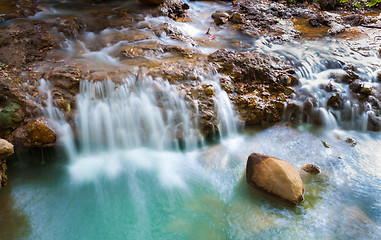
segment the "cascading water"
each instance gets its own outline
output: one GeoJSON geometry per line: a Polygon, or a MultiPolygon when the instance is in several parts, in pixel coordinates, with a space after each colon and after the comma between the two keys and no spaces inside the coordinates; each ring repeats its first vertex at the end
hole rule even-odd
{"type": "MultiPolygon", "coordinates": [[[[375,77],[380,69],[379,59],[376,53],[372,52],[365,56],[359,53],[345,44],[317,42],[289,43],[282,45],[273,45],[267,46],[262,44],[260,39],[256,45],[265,53],[274,53],[283,59],[291,62],[296,68],[296,74],[300,82],[300,86],[294,95],[293,102],[300,106],[297,115],[297,124],[303,123],[310,123],[324,126],[328,129],[335,129],[339,126],[345,129],[352,129],[364,131],[368,130],[369,120],[369,116],[380,115],[379,108],[375,108],[367,101],[361,101],[360,90],[351,90],[349,82],[358,79],[364,81],[358,84],[358,87],[363,86],[364,91],[377,91],[380,86],[375,77]]],[[[286,121],[290,121],[290,117],[294,112],[295,108],[285,113],[286,121]]],[[[372,128],[378,129],[379,125],[372,128]]],[[[378,105],[377,100],[373,103],[378,105]]]]}
{"type": "MultiPolygon", "coordinates": [[[[370,117],[378,110],[371,104],[366,105],[352,97],[348,84],[333,81],[339,76],[347,74],[346,66],[356,66],[354,72],[363,80],[367,80],[377,90],[376,77],[380,67],[376,55],[364,56],[344,45],[324,41],[289,43],[282,45],[263,45],[261,41],[246,38],[223,26],[216,28],[209,16],[216,10],[226,10],[232,7],[208,2],[189,2],[192,22],[177,22],[164,17],[140,17],[138,27],[85,32],[76,39],[67,42],[59,52],[64,60],[84,63],[100,71],[121,71],[117,78],[84,80],[80,84],[80,92],[76,97],[76,116],[71,126],[66,122],[65,117],[54,105],[51,87],[47,81],[40,80],[40,90],[47,98],[46,114],[54,123],[67,154],[65,160],[49,161],[42,165],[10,169],[11,185],[0,192],[8,194],[14,201],[12,208],[15,212],[8,218],[15,222],[12,232],[21,231],[20,235],[5,235],[5,239],[140,239],[381,239],[380,170],[381,156],[379,147],[381,140],[380,133],[358,132],[338,129],[367,130],[370,117]],[[187,50],[194,50],[198,54],[208,54],[219,48],[231,48],[233,38],[239,38],[255,50],[276,55],[292,63],[301,83],[290,102],[300,106],[311,106],[311,111],[304,110],[297,122],[318,123],[326,126],[326,131],[314,134],[282,126],[273,127],[266,130],[239,132],[234,109],[227,93],[221,89],[218,74],[211,68],[201,74],[197,72],[194,81],[201,91],[210,90],[212,101],[208,102],[218,129],[220,140],[211,145],[202,138],[200,115],[203,103],[197,98],[191,99],[180,82],[173,84],[161,78],[152,77],[143,70],[149,60],[155,63],[179,57],[162,49],[165,45],[180,46],[187,50]],[[253,152],[260,152],[287,160],[299,170],[307,163],[320,165],[323,173],[313,176],[300,171],[305,187],[305,201],[293,209],[247,188],[244,177],[247,156],[253,152]],[[171,39],[167,34],[156,35],[144,29],[144,25],[159,25],[165,23],[173,26],[200,45],[193,45],[189,42],[171,39]],[[119,59],[116,53],[120,48],[152,44],[157,41],[158,47],[145,55],[135,58],[119,59]],[[337,92],[343,97],[342,110],[327,106],[327,101],[337,92]],[[118,37],[128,35],[128,39],[135,34],[145,34],[146,38],[133,41],[125,40],[119,41],[118,37]],[[216,39],[208,45],[209,36],[204,34],[211,26],[216,39]],[[355,138],[357,145],[344,142],[349,137],[355,138]],[[133,70],[143,62],[138,72],[123,74],[133,70]],[[335,92],[323,90],[333,85],[335,92]],[[320,141],[324,141],[331,146],[327,149],[320,141]]],[[[35,15],[32,19],[54,18],[59,15],[72,14],[79,16],[88,9],[79,4],[81,10],[70,9],[72,1],[55,1],[41,13],[35,15]]],[[[0,239],[8,229],[0,225],[0,239]]],[[[294,115],[286,111],[286,122],[294,115]]],[[[128,1],[121,4],[137,4],[128,1]]],[[[57,153],[52,159],[60,158],[57,153]]]]}
{"type": "MultiPolygon", "coordinates": [[[[204,139],[200,131],[197,102],[185,100],[185,93],[181,92],[167,82],[160,79],[154,79],[141,73],[125,79],[120,85],[108,80],[95,82],[81,81],[80,93],[77,97],[78,107],[74,133],[77,132],[78,142],[78,147],[75,152],[68,155],[72,156],[72,163],[69,169],[74,178],[91,181],[99,175],[93,173],[114,176],[128,166],[129,153],[134,155],[136,151],[140,152],[141,157],[155,153],[159,159],[162,154],[166,155],[172,153],[180,156],[189,152],[197,152],[199,148],[205,146],[204,139]],[[83,174],[91,169],[89,175],[83,174]]],[[[222,136],[233,135],[237,132],[233,108],[226,94],[213,79],[218,79],[218,75],[209,74],[203,77],[202,83],[213,84],[215,91],[215,110],[218,116],[219,124],[219,131],[222,136]]],[[[68,141],[65,146],[68,152],[72,151],[73,141],[68,141]]]]}

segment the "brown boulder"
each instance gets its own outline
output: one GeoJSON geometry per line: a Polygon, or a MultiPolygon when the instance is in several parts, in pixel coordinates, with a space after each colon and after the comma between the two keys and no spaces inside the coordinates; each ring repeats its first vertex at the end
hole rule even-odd
{"type": "Polygon", "coordinates": [[[248,158],[246,168],[246,180],[249,185],[253,187],[256,187],[269,193],[277,196],[294,204],[299,204],[303,199],[304,185],[298,172],[292,165],[285,161],[277,158],[257,153],[253,153],[248,158]]]}
{"type": "Polygon", "coordinates": [[[9,157],[10,156],[14,154],[14,146],[9,142],[3,139],[0,139],[0,159],[4,159],[9,157]]]}
{"type": "Polygon", "coordinates": [[[43,119],[37,119],[33,120],[27,124],[26,129],[28,136],[28,142],[35,146],[39,146],[54,143],[56,139],[56,135],[55,133],[49,125],[48,121],[47,121],[43,119]]]}

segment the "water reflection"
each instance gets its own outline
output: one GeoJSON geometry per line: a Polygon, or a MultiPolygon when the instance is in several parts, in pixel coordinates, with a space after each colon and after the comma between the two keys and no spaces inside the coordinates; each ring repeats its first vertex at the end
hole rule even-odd
{"type": "Polygon", "coordinates": [[[12,190],[12,186],[8,185],[7,187],[3,188],[0,192],[0,239],[5,239],[9,240],[18,239],[22,239],[27,238],[31,231],[31,228],[28,216],[20,209],[15,208],[15,201],[11,194],[12,190]]]}

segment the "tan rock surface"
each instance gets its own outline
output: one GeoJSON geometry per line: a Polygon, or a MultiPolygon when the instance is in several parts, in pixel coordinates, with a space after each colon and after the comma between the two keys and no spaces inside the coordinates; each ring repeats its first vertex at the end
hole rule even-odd
{"type": "Polygon", "coordinates": [[[14,151],[14,146],[9,142],[3,139],[0,139],[0,159],[4,159],[9,157],[9,156],[13,155],[14,151]]]}
{"type": "Polygon", "coordinates": [[[277,158],[257,153],[252,153],[247,160],[246,173],[246,180],[249,185],[253,187],[256,187],[290,202],[294,204],[300,203],[303,199],[304,185],[298,172],[292,165],[285,161],[277,158]]]}

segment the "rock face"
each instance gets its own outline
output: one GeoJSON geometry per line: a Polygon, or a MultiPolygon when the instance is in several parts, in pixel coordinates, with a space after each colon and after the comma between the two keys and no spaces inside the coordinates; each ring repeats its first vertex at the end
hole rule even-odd
{"type": "Polygon", "coordinates": [[[7,184],[7,177],[5,173],[7,169],[6,162],[6,160],[5,159],[14,154],[14,148],[12,144],[7,141],[3,139],[0,139],[0,189],[7,184]]]}
{"type": "Polygon", "coordinates": [[[275,57],[265,54],[257,52],[238,52],[221,49],[208,56],[209,60],[217,64],[219,73],[227,74],[226,76],[220,79],[221,86],[228,94],[241,118],[246,125],[255,125],[260,124],[264,126],[269,126],[281,121],[281,117],[287,97],[294,91],[290,86],[298,84],[298,80],[293,74],[294,72],[288,64],[275,57]]]}
{"type": "Polygon", "coordinates": [[[248,158],[246,168],[246,181],[250,186],[258,188],[275,195],[294,204],[299,204],[303,199],[304,185],[298,172],[292,165],[285,161],[277,158],[257,153],[253,153],[248,158]]]}
{"type": "Polygon", "coordinates": [[[0,32],[0,61],[15,67],[22,67],[26,64],[36,61],[41,61],[45,56],[47,51],[51,49],[55,44],[55,40],[49,33],[49,26],[45,22],[37,20],[31,21],[21,21],[8,27],[0,32]]]}

